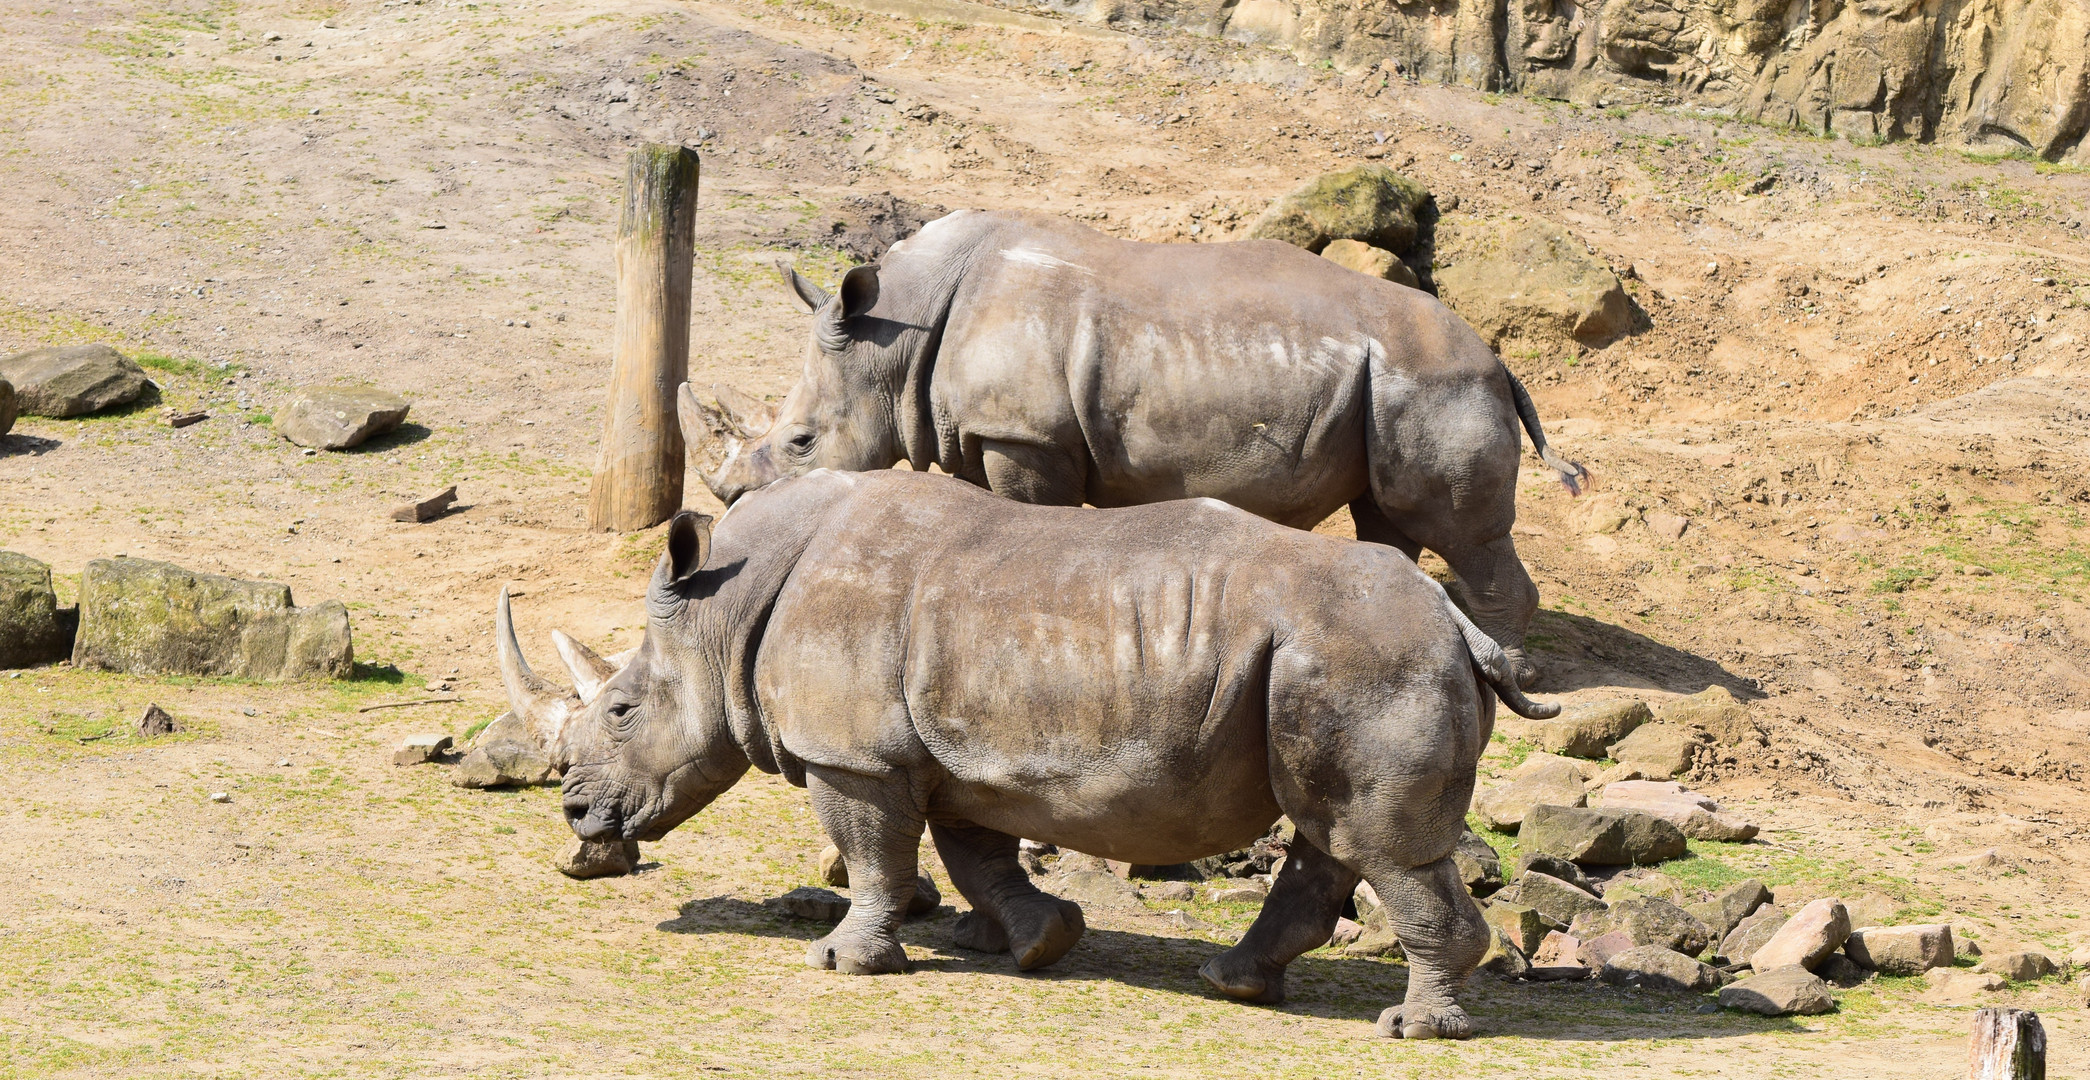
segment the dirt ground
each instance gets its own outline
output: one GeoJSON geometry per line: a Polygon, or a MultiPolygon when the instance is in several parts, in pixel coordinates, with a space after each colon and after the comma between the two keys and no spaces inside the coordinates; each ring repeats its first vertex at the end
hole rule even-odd
{"type": "MultiPolygon", "coordinates": [[[[1589,984],[1472,983],[1473,1042],[1407,1045],[1375,1038],[1369,1022],[1402,993],[1404,965],[1317,952],[1298,962],[1284,1007],[1244,1007],[1206,992],[1194,969],[1252,918],[1252,907],[1191,903],[1194,931],[1159,906],[1091,913],[1091,934],[1066,962],[1036,976],[948,947],[949,910],[907,929],[912,975],[851,979],[800,964],[812,927],[770,916],[758,902],[813,879],[820,834],[800,791],[757,776],[658,845],[634,877],[574,883],[547,864],[568,839],[551,789],[474,793],[387,760],[403,734],[463,730],[503,708],[489,637],[494,592],[506,582],[540,670],[555,626],[608,650],[634,643],[658,531],[619,537],[581,529],[612,326],[611,236],[625,150],[648,138],[694,144],[704,156],[691,376],[775,398],[795,379],[805,320],[769,266],[781,256],[830,281],[862,238],[871,195],[922,206],[1042,208],[1130,238],[1199,242],[1235,237],[1274,195],[1343,162],[1385,160],[1476,215],[1539,214],[1566,226],[1626,277],[1644,328],[1607,349],[1507,348],[1561,450],[1591,468],[1595,493],[1575,502],[1530,458],[1517,540],[1546,598],[1534,639],[1544,695],[1567,700],[1730,687],[1769,730],[1769,746],[1709,764],[1693,782],[1766,825],[1765,843],[1704,846],[1673,873],[1700,886],[1757,874],[1789,898],[1860,896],[1999,948],[2088,946],[2090,472],[2090,175],[1909,145],[1858,147],[1663,109],[1603,110],[1352,78],[1210,39],[932,22],[798,0],[65,3],[0,7],[0,350],[106,340],[153,364],[160,399],[113,417],[21,421],[0,443],[0,541],[75,580],[88,559],[124,554],[292,584],[301,603],[340,597],[352,608],[360,677],[325,687],[133,678],[49,668],[0,675],[1,817],[19,855],[0,866],[0,1076],[844,1075],[1577,1076],[1634,1066],[1653,1076],[1959,1077],[1970,1013],[1897,978],[1842,992],[1837,1014],[1788,1021],[1698,1012],[1701,1001],[1589,984]],[[413,398],[409,424],[358,452],[306,456],[266,427],[294,384],[368,380],[413,398]],[[466,508],[424,526],[388,521],[393,504],[455,482],[466,508]],[[126,724],[155,700],[191,726],[175,738],[80,740],[126,724]],[[451,676],[462,702],[364,712],[451,676]],[[164,408],[208,408],[211,421],[172,431],[164,408]],[[1663,513],[1688,520],[1673,540],[1642,522],[1663,513]]],[[[2042,1011],[2055,1076],[2090,1076],[2084,1004],[2059,978],[1987,996],[2042,1011]]]]}

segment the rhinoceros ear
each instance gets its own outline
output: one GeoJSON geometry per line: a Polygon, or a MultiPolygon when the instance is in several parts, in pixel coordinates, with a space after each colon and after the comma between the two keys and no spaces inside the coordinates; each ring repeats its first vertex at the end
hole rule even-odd
{"type": "Polygon", "coordinates": [[[875,304],[879,295],[879,267],[874,263],[853,268],[845,274],[839,286],[841,299],[840,318],[853,319],[868,312],[875,304]]]}
{"type": "Polygon", "coordinates": [[[701,569],[709,553],[713,519],[709,516],[681,510],[669,523],[667,548],[658,563],[649,589],[648,600],[649,613],[662,618],[672,617],[686,599],[682,586],[701,569]]]}
{"type": "Polygon", "coordinates": [[[785,280],[809,311],[818,311],[830,298],[830,294],[809,280],[798,274],[794,268],[779,259],[777,266],[785,280]]]}

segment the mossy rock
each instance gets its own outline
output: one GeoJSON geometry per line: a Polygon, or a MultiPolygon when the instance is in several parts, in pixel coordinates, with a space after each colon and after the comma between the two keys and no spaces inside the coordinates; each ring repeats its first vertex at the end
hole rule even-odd
{"type": "Polygon", "coordinates": [[[1420,234],[1419,216],[1431,195],[1422,185],[1383,166],[1370,164],[1321,175],[1276,201],[1251,228],[1252,238],[1279,240],[1319,254],[1333,240],[1354,240],[1398,255],[1408,253],[1420,234]]]}
{"type": "Polygon", "coordinates": [[[69,418],[129,404],[142,395],[150,382],[141,367],[108,345],[98,344],[42,348],[0,357],[0,376],[12,384],[20,413],[57,418],[69,418]]]}
{"type": "Polygon", "coordinates": [[[318,676],[346,679],[353,671],[353,651],[347,608],[338,600],[303,609],[293,605],[289,586],[194,572],[171,564],[146,560],[119,559],[90,561],[82,577],[79,632],[72,652],[75,666],[133,673],[239,677],[270,682],[318,676]]]}
{"type": "Polygon", "coordinates": [[[71,654],[77,622],[77,611],[58,607],[50,567],[37,560],[15,552],[0,551],[0,668],[21,668],[57,662],[71,654]]]}

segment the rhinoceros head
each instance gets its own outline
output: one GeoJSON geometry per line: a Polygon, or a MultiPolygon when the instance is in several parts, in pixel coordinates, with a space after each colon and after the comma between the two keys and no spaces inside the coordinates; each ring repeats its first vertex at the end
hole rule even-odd
{"type": "MultiPolygon", "coordinates": [[[[564,702],[570,714],[558,730],[555,758],[566,765],[562,800],[568,821],[582,840],[655,840],[709,804],[744,774],[751,764],[730,731],[718,693],[718,678],[703,678],[705,655],[694,641],[690,606],[704,602],[693,584],[708,554],[711,518],[683,512],[670,523],[667,547],[647,592],[648,624],[643,642],[619,668],[606,664],[593,670],[604,676],[584,704],[576,696],[564,702]]],[[[504,677],[513,710],[525,716],[557,711],[556,690],[530,674],[515,645],[504,598],[496,636],[501,643],[504,677]]]]}
{"type": "Polygon", "coordinates": [[[906,333],[907,326],[869,314],[879,298],[879,269],[875,266],[860,266],[849,270],[832,296],[791,269],[781,268],[795,292],[815,315],[801,378],[779,407],[772,424],[742,443],[706,421],[713,415],[684,386],[680,411],[687,446],[704,446],[716,432],[725,444],[725,462],[706,482],[720,500],[730,506],[740,495],[781,479],[821,468],[859,472],[889,467],[904,455],[895,420],[897,385],[910,360],[909,351],[921,347],[923,335],[906,333]]]}

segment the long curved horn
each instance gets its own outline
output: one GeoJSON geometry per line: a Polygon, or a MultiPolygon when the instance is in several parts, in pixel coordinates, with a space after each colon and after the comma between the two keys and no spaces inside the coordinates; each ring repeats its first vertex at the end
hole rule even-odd
{"type": "Polygon", "coordinates": [[[574,678],[576,690],[583,706],[591,703],[608,681],[617,674],[621,667],[605,659],[585,645],[559,630],[553,630],[551,634],[554,644],[574,678]]]}
{"type": "Polygon", "coordinates": [[[545,745],[549,746],[569,716],[571,699],[556,687],[535,674],[523,656],[513,627],[510,600],[507,587],[502,585],[497,604],[495,635],[499,667],[511,709],[545,745]]]}

